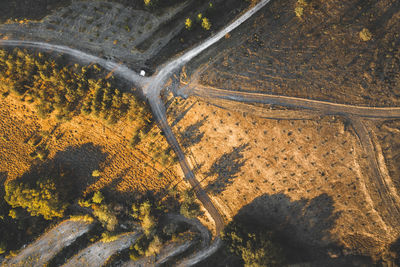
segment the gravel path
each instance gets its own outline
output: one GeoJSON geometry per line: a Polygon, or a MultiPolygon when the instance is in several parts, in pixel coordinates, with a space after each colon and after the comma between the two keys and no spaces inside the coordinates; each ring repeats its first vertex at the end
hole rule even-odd
{"type": "Polygon", "coordinates": [[[76,240],[80,236],[88,232],[94,224],[93,222],[78,221],[72,220],[68,220],[61,223],[43,235],[37,240],[21,251],[18,255],[3,263],[3,266],[43,266],[61,251],[63,248],[68,246],[76,240]]]}
{"type": "Polygon", "coordinates": [[[118,236],[116,240],[108,242],[104,242],[100,241],[95,243],[83,250],[73,257],[65,264],[62,266],[67,267],[89,266],[92,267],[103,266],[111,256],[118,252],[127,248],[136,242],[136,240],[143,234],[139,232],[134,232],[132,233],[125,233],[118,236]]]}

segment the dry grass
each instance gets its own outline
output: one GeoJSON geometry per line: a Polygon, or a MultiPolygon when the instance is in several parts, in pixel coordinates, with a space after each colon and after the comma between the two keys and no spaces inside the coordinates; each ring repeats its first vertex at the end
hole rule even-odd
{"type": "MultiPolygon", "coordinates": [[[[119,195],[136,191],[142,192],[149,190],[159,191],[177,179],[176,166],[164,167],[155,161],[147,154],[148,144],[140,144],[135,150],[129,145],[133,130],[127,120],[123,120],[112,126],[108,126],[91,117],[78,116],[69,121],[61,123],[54,118],[40,119],[34,108],[10,97],[0,100],[0,150],[2,155],[0,159],[0,172],[7,173],[8,180],[14,179],[26,172],[35,161],[28,155],[36,149],[29,141],[31,137],[40,133],[43,137],[41,141],[47,147],[49,160],[56,159],[64,162],[72,167],[78,179],[82,180],[82,186],[86,193],[104,188],[108,188],[119,195]],[[98,176],[94,177],[92,172],[98,170],[98,176]]],[[[158,129],[155,125],[152,130],[158,143],[165,148],[169,146],[159,133],[158,129]]]]}

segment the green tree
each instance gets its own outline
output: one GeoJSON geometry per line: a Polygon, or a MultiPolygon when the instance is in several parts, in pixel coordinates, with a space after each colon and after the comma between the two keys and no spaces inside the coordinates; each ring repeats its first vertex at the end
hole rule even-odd
{"type": "Polygon", "coordinates": [[[193,192],[188,190],[183,192],[183,201],[180,208],[180,213],[186,217],[189,218],[194,218],[200,216],[202,213],[200,209],[200,205],[196,202],[196,198],[193,192]]]}
{"type": "Polygon", "coordinates": [[[98,219],[102,224],[108,231],[114,231],[114,230],[118,223],[118,219],[117,218],[113,213],[110,208],[106,205],[102,205],[98,206],[94,206],[94,208],[93,215],[97,217],[98,219]]]}
{"type": "Polygon", "coordinates": [[[201,26],[206,30],[210,30],[211,26],[211,23],[208,18],[204,17],[205,18],[202,18],[201,26]]]}
{"type": "Polygon", "coordinates": [[[98,192],[95,192],[92,198],[92,201],[95,203],[99,204],[103,202],[104,198],[104,197],[100,191],[96,191],[98,192]]]}
{"type": "Polygon", "coordinates": [[[59,195],[54,182],[50,180],[38,181],[36,183],[33,187],[29,184],[12,180],[5,185],[5,193],[6,191],[5,199],[8,203],[8,204],[14,208],[21,207],[27,210],[31,215],[35,216],[42,215],[47,221],[55,217],[63,217],[67,205],[60,200],[59,195]]]}
{"type": "Polygon", "coordinates": [[[153,231],[157,223],[156,217],[154,215],[154,207],[151,202],[148,200],[140,204],[133,204],[132,207],[132,216],[139,221],[146,235],[150,235],[153,231]]]}
{"type": "Polygon", "coordinates": [[[231,252],[242,258],[246,267],[273,266],[282,266],[284,263],[284,256],[282,248],[276,241],[272,232],[264,229],[263,227],[254,224],[249,221],[238,221],[236,217],[231,223],[226,226],[222,234],[222,238],[231,252]]]}

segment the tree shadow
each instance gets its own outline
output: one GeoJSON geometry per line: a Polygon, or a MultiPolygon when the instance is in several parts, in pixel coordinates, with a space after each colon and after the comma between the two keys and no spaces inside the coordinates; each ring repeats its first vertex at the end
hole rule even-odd
{"type": "Polygon", "coordinates": [[[180,134],[180,139],[182,147],[187,148],[194,145],[199,143],[202,139],[204,135],[204,132],[200,132],[200,128],[204,125],[208,118],[208,116],[206,116],[206,117],[199,121],[186,127],[180,134]]]}
{"type": "Polygon", "coordinates": [[[174,112],[174,114],[167,114],[170,116],[174,116],[175,118],[175,119],[171,124],[171,128],[173,127],[182,120],[185,116],[192,108],[196,103],[197,102],[194,102],[188,107],[179,113],[179,111],[174,112]]]}
{"type": "MultiPolygon", "coordinates": [[[[343,255],[341,247],[331,237],[330,232],[340,214],[339,212],[335,212],[334,202],[330,196],[324,193],[311,199],[303,199],[293,201],[287,196],[283,194],[277,194],[271,195],[265,194],[255,199],[249,204],[242,207],[229,225],[242,225],[244,232],[255,233],[263,233],[272,232],[272,239],[275,244],[282,247],[286,264],[300,264],[302,266],[373,266],[370,258],[361,256],[343,255]],[[333,257],[329,257],[333,253],[337,254],[333,257]]],[[[204,262],[198,266],[243,266],[243,261],[228,250],[228,244],[224,242],[220,250],[204,262]]],[[[238,238],[246,238],[237,231],[238,238]]]]}
{"type": "Polygon", "coordinates": [[[244,159],[243,153],[249,145],[247,142],[247,144],[243,144],[237,147],[234,147],[232,151],[228,153],[225,153],[213,163],[209,170],[205,175],[207,177],[216,175],[216,179],[208,184],[206,188],[207,192],[211,193],[216,194],[220,193],[226,189],[227,185],[231,184],[234,178],[236,178],[242,167],[243,167],[247,160],[244,159]]]}
{"type": "Polygon", "coordinates": [[[100,164],[106,160],[108,154],[103,152],[100,146],[97,146],[92,143],[87,143],[80,146],[74,146],[68,147],[63,151],[58,152],[55,156],[50,162],[61,164],[71,169],[74,175],[76,180],[79,180],[79,190],[82,190],[87,187],[87,185],[92,183],[98,178],[93,178],[92,175],[93,171],[99,169],[100,164]]]}
{"type": "Polygon", "coordinates": [[[107,154],[102,151],[100,146],[96,146],[92,143],[87,143],[81,146],[75,146],[67,147],[64,151],[57,152],[55,156],[42,162],[40,161],[30,167],[31,168],[16,180],[18,181],[33,185],[40,179],[47,178],[55,181],[63,189],[61,193],[71,202],[86,188],[88,184],[93,183],[95,179],[92,176],[92,172],[97,169],[102,162],[106,160],[107,154]]]}
{"type": "Polygon", "coordinates": [[[314,254],[318,251],[313,248],[329,247],[335,244],[331,237],[329,231],[333,226],[340,213],[334,211],[334,203],[331,197],[324,193],[312,199],[302,199],[295,201],[290,201],[292,200],[283,193],[271,195],[266,194],[256,198],[249,204],[241,208],[234,220],[243,221],[250,221],[278,233],[282,240],[287,241],[287,244],[298,244],[302,246],[313,247],[312,253],[314,254]]]}
{"type": "Polygon", "coordinates": [[[389,262],[393,263],[393,266],[400,266],[400,237],[398,237],[397,240],[392,243],[389,248],[389,252],[385,260],[384,258],[383,261],[389,262]]]}

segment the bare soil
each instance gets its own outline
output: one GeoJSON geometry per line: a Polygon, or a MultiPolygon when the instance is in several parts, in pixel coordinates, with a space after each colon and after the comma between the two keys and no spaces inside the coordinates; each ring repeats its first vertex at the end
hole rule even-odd
{"type": "Polygon", "coordinates": [[[252,115],[219,108],[194,98],[184,101],[178,101],[170,105],[170,114],[181,114],[173,125],[182,145],[189,156],[198,178],[211,195],[214,203],[228,221],[238,214],[250,216],[264,225],[281,233],[290,243],[301,244],[312,251],[317,248],[325,256],[329,247],[337,247],[340,255],[348,253],[377,256],[399,237],[398,228],[393,228],[384,220],[372,199],[380,199],[376,192],[367,190],[365,183],[372,174],[368,168],[368,161],[351,127],[341,117],[319,117],[315,119],[295,120],[279,120],[263,119],[252,115]]]}

